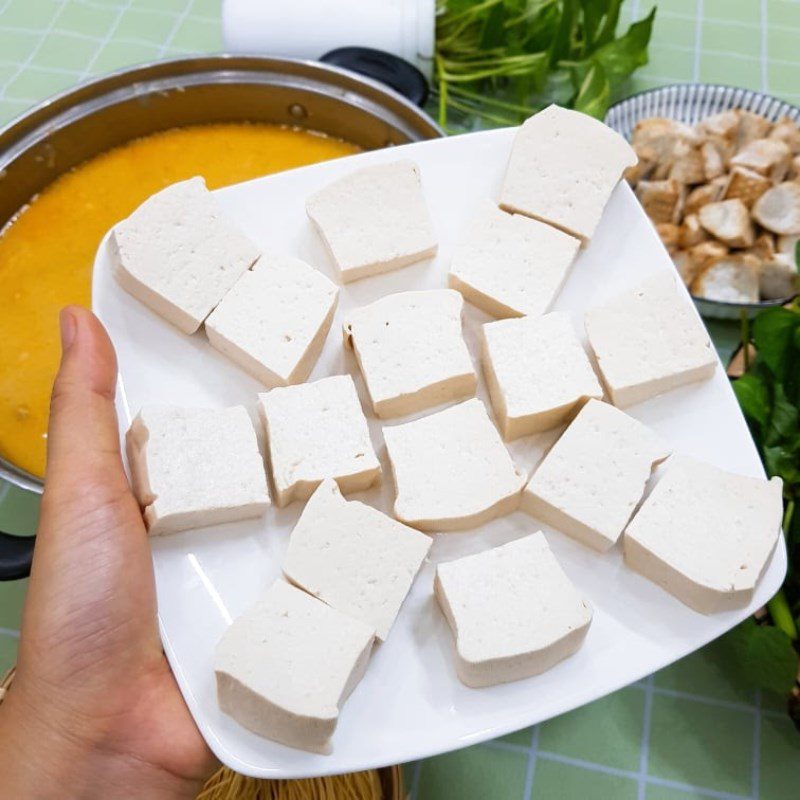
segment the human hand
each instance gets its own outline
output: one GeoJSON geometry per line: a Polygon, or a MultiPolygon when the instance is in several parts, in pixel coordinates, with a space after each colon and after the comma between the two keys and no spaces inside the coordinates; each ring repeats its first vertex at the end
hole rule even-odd
{"type": "Polygon", "coordinates": [[[112,344],[98,320],[87,310],[70,306],[61,313],[62,360],[51,400],[46,479],[29,588],[24,608],[16,679],[0,712],[0,798],[129,798],[144,799],[193,797],[215,764],[187,709],[161,649],[157,628],[155,591],[150,549],[140,511],[123,471],[114,401],[117,367],[112,344]]]}

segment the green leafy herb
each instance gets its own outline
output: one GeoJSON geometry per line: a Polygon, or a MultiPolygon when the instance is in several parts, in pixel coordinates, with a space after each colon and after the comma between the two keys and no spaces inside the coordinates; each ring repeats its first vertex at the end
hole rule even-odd
{"type": "Polygon", "coordinates": [[[435,83],[438,90],[440,125],[447,127],[453,113],[476,117],[489,124],[514,125],[551,102],[577,108],[599,118],[604,116],[614,91],[637,68],[647,63],[647,51],[655,15],[655,7],[645,19],[634,22],[622,36],[616,36],[622,0],[439,0],[436,37],[435,83]]]}
{"type": "Polygon", "coordinates": [[[790,639],[780,628],[769,625],[759,625],[751,617],[735,628],[720,641],[720,649],[727,657],[726,662],[739,676],[744,683],[761,687],[780,694],[787,694],[792,688],[796,676],[798,658],[790,639]]]}
{"type": "Polygon", "coordinates": [[[575,109],[587,114],[597,117],[602,118],[608,105],[610,90],[605,71],[599,62],[591,65],[581,83],[573,105],[575,109]]]}
{"type": "Polygon", "coordinates": [[[757,626],[749,621],[727,635],[737,654],[736,661],[756,683],[771,689],[788,690],[797,673],[798,657],[796,650],[800,620],[800,515],[794,512],[800,496],[800,300],[787,306],[764,311],[753,321],[752,330],[743,325],[743,343],[745,348],[751,340],[757,353],[745,374],[733,383],[733,388],[752,433],[768,474],[781,477],[784,483],[785,512],[783,522],[788,554],[787,576],[783,588],[768,605],[774,626],[757,626]]]}

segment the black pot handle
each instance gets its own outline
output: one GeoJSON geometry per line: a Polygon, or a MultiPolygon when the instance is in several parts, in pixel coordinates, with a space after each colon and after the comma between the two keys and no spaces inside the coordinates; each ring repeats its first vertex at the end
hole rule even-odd
{"type": "Polygon", "coordinates": [[[426,78],[418,68],[404,59],[390,53],[372,48],[351,46],[334,49],[321,57],[320,61],[335,66],[341,67],[381,82],[403,95],[418,106],[422,107],[428,98],[429,90],[426,78]]]}
{"type": "Polygon", "coordinates": [[[0,532],[0,581],[10,581],[28,577],[30,573],[35,541],[35,536],[16,536],[0,532]]]}

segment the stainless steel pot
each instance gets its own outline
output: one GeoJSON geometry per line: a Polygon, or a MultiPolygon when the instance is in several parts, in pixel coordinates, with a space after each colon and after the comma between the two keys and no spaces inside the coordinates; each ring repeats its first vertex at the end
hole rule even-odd
{"type": "MultiPolygon", "coordinates": [[[[442,136],[440,128],[412,101],[423,102],[426,93],[423,79],[408,64],[388,55],[362,49],[350,48],[330,54],[330,63],[250,56],[217,55],[168,60],[124,70],[79,86],[42,103],[0,131],[0,229],[34,196],[65,171],[104,151],[138,137],[174,127],[197,124],[244,121],[273,123],[307,128],[347,140],[368,150],[442,136]],[[378,76],[395,88],[366,76],[378,76]]],[[[0,533],[0,580],[25,576],[29,569],[33,541],[0,533]]],[[[42,481],[0,457],[0,476],[23,489],[41,493],[42,481]]]]}

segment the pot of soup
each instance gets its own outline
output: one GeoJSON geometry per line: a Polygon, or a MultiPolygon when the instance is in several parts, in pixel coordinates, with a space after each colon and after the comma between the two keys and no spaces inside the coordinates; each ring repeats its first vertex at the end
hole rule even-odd
{"type": "MultiPolygon", "coordinates": [[[[425,97],[424,79],[411,65],[375,51],[347,48],[330,54],[329,63],[228,55],[182,58],[129,69],[86,83],[39,105],[0,132],[0,342],[0,477],[28,491],[41,492],[44,471],[49,394],[59,359],[57,311],[69,302],[90,305],[91,271],[95,252],[105,232],[153,193],[174,182],[202,174],[210,189],[347,154],[441,136],[440,128],[417,106],[425,97]]],[[[0,534],[0,580],[28,574],[32,541],[0,534]]]]}

